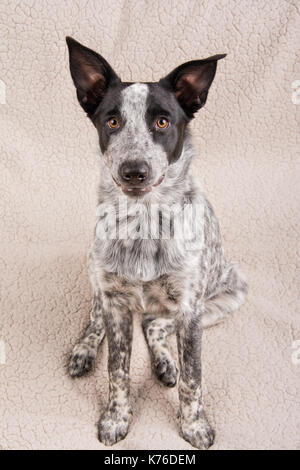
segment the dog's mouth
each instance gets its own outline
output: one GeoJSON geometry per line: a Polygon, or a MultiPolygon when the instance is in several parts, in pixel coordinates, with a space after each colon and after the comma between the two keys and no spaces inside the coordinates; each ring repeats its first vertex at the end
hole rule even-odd
{"type": "Polygon", "coordinates": [[[124,194],[129,196],[133,196],[135,197],[144,195],[152,190],[152,186],[144,187],[146,188],[134,188],[136,187],[131,188],[121,185],[121,188],[124,194]]]}
{"type": "Polygon", "coordinates": [[[137,197],[143,196],[151,191],[153,187],[156,187],[160,185],[164,179],[165,175],[163,174],[158,180],[157,182],[151,185],[147,186],[143,188],[139,187],[131,187],[120,183],[113,178],[116,184],[121,188],[123,193],[128,196],[137,197]]]}

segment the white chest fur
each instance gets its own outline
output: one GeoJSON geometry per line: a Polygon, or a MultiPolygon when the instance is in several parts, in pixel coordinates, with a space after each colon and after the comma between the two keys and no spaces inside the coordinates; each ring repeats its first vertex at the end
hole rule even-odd
{"type": "Polygon", "coordinates": [[[182,270],[184,266],[191,257],[191,251],[193,251],[192,255],[197,256],[195,251],[199,252],[198,246],[192,250],[190,243],[196,238],[199,243],[202,230],[195,226],[195,220],[202,218],[194,212],[198,209],[195,205],[187,208],[179,205],[168,206],[151,203],[144,203],[128,202],[128,198],[121,198],[118,203],[112,204],[105,203],[98,207],[98,218],[96,226],[96,234],[93,252],[98,265],[109,272],[114,272],[132,281],[149,281],[157,278],[162,275],[182,270]]]}

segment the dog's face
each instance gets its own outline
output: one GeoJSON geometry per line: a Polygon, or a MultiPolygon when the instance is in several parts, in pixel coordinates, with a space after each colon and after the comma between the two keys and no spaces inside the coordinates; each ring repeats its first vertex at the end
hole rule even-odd
{"type": "Polygon", "coordinates": [[[67,38],[70,56],[70,70],[76,88],[79,102],[95,126],[98,132],[100,146],[104,160],[110,170],[112,178],[125,194],[131,196],[142,196],[162,182],[168,166],[179,159],[182,151],[185,128],[195,113],[205,104],[209,88],[214,78],[218,60],[226,56],[219,55],[203,60],[189,62],[180,66],[159,82],[149,83],[123,83],[104,58],[71,38],[67,38]]]}

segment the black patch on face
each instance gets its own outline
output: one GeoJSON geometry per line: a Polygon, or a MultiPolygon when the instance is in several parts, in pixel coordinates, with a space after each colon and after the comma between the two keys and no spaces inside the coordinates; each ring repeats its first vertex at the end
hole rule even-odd
{"type": "Polygon", "coordinates": [[[99,105],[91,119],[93,123],[97,129],[99,135],[99,139],[100,147],[103,154],[105,152],[108,146],[111,135],[120,132],[126,123],[122,117],[120,112],[122,103],[122,91],[133,83],[127,82],[120,82],[108,88],[106,93],[103,99],[99,105]],[[110,118],[114,117],[117,118],[121,126],[117,129],[110,129],[107,123],[110,118]]]}
{"type": "Polygon", "coordinates": [[[184,139],[185,130],[189,120],[181,107],[178,103],[173,93],[169,90],[158,83],[147,83],[149,90],[149,94],[147,100],[147,104],[146,121],[151,133],[153,140],[161,145],[167,154],[169,164],[176,162],[181,155],[184,139]],[[156,129],[155,124],[160,117],[166,117],[170,124],[168,128],[162,129],[156,129]]]}

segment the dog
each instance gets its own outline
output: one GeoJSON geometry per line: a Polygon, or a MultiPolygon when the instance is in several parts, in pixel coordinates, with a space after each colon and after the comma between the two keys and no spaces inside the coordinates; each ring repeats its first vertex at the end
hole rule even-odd
{"type": "Polygon", "coordinates": [[[179,428],[181,436],[197,449],[207,449],[213,444],[214,434],[203,408],[201,386],[201,345],[202,329],[219,323],[243,303],[248,289],[247,282],[239,267],[225,258],[221,242],[219,225],[212,208],[192,174],[190,164],[196,153],[193,146],[188,126],[194,115],[206,102],[209,89],[215,76],[218,61],[227,54],[216,55],[203,60],[195,60],[182,64],[157,82],[123,82],[109,64],[102,56],[67,36],[71,74],[77,93],[79,103],[96,128],[99,136],[101,176],[97,220],[94,240],[89,256],[89,271],[94,294],[90,323],[83,336],[73,349],[68,368],[71,377],[81,376],[92,369],[99,346],[106,334],[108,341],[109,402],[99,421],[98,430],[99,440],[106,445],[113,445],[127,435],[132,415],[129,374],[132,337],[132,314],[142,314],[142,328],[150,351],[153,373],[162,384],[172,388],[178,382],[179,396],[179,428]],[[178,348],[179,370],[168,349],[167,337],[176,331],[178,348]],[[188,236],[175,236],[175,225],[180,228],[187,227],[188,236]],[[175,220],[180,210],[187,216],[183,219],[175,220]]]}

